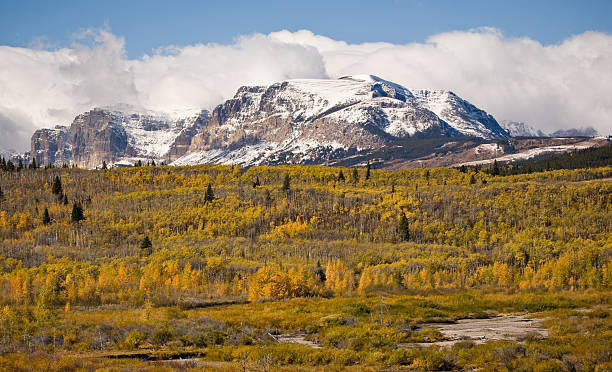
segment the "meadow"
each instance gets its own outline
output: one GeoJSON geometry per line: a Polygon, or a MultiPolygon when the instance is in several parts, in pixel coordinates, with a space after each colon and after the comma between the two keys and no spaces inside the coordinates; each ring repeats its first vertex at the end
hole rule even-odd
{"type": "Polygon", "coordinates": [[[312,166],[241,167],[213,165],[177,167],[151,165],[124,169],[41,168],[0,170],[0,370],[323,370],[445,370],[606,371],[612,369],[612,311],[610,304],[612,281],[612,167],[557,170],[512,175],[476,169],[437,169],[389,170],[312,166]],[[449,346],[411,347],[416,343],[432,343],[446,338],[437,329],[420,325],[517,313],[539,317],[550,332],[546,339],[529,333],[523,339],[490,341],[482,344],[467,340],[449,346]],[[278,342],[282,335],[299,335],[303,343],[278,342]]]}

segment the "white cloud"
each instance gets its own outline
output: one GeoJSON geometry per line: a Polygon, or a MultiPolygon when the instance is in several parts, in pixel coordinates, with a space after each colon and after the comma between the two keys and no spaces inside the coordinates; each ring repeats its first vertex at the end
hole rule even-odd
{"type": "Polygon", "coordinates": [[[371,73],[413,88],[450,89],[498,118],[525,121],[548,131],[564,128],[590,125],[604,133],[612,132],[612,68],[612,35],[588,31],[555,45],[543,45],[529,38],[505,38],[497,29],[481,29],[435,34],[425,42],[400,45],[385,43],[348,44],[304,30],[296,32],[281,31],[267,35],[257,34],[239,37],[231,45],[209,44],[163,48],[151,56],[131,61],[126,57],[123,39],[106,30],[89,30],[77,36],[77,42],[69,48],[53,50],[0,46],[0,148],[26,149],[29,145],[29,136],[37,128],[70,123],[75,115],[92,107],[124,102],[150,109],[170,112],[212,107],[233,95],[240,85],[266,84],[291,78],[337,77],[350,74],[371,73]]]}

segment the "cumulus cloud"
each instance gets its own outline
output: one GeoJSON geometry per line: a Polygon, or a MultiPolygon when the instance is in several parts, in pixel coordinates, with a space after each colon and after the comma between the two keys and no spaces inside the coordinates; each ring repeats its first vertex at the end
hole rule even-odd
{"type": "Polygon", "coordinates": [[[451,90],[500,119],[525,121],[546,131],[591,125],[603,133],[612,131],[612,102],[609,98],[612,88],[612,34],[586,32],[554,45],[543,45],[529,38],[507,38],[497,29],[483,28],[433,35],[426,42],[401,45],[386,43],[349,44],[304,30],[296,32],[282,31],[267,35],[257,34],[238,37],[231,45],[199,44],[181,47],[171,46],[162,48],[152,55],[137,59],[127,59],[123,39],[107,30],[89,30],[77,35],[72,47],[53,50],[0,46],[0,147],[24,150],[29,146],[29,136],[37,128],[70,123],[75,115],[92,107],[126,103],[143,108],[173,113],[202,108],[210,108],[232,96],[240,85],[266,84],[292,78],[322,78],[364,73],[376,75],[412,88],[444,89],[451,90]]]}

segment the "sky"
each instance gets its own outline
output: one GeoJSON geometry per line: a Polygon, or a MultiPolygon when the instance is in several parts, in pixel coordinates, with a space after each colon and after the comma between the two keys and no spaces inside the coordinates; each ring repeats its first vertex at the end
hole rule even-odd
{"type": "Polygon", "coordinates": [[[453,91],[501,120],[524,121],[546,131],[591,125],[604,135],[612,131],[612,19],[612,1],[483,1],[479,0],[279,1],[55,1],[3,0],[0,4],[0,149],[27,150],[32,132],[38,128],[70,123],[75,115],[96,106],[126,103],[147,109],[178,114],[196,109],[211,108],[232,96],[239,85],[268,84],[289,78],[333,78],[350,74],[371,73],[412,88],[444,89],[453,91]]]}

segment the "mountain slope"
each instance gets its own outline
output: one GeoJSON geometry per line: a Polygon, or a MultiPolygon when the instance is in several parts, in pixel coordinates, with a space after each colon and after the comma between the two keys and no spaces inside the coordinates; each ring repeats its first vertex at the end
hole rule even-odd
{"type": "Polygon", "coordinates": [[[290,163],[322,164],[332,160],[369,152],[403,139],[474,136],[489,139],[505,138],[509,135],[490,115],[448,91],[412,90],[371,75],[356,75],[335,79],[306,79],[290,80],[266,86],[246,86],[239,89],[234,97],[217,106],[210,114],[206,111],[185,118],[175,119],[163,114],[139,111],[128,106],[95,109],[77,116],[70,126],[36,131],[32,139],[32,154],[39,164],[53,164],[70,163],[89,168],[97,167],[103,163],[134,162],[139,159],[172,162],[177,165],[204,163],[231,163],[243,165],[290,163]]]}
{"type": "Polygon", "coordinates": [[[308,79],[290,80],[269,86],[241,87],[233,98],[215,108],[205,129],[195,137],[186,155],[178,159],[174,164],[188,164],[212,162],[247,164],[306,163],[320,163],[336,158],[348,156],[366,150],[379,148],[395,140],[404,138],[455,137],[470,135],[488,138],[500,138],[508,135],[491,116],[449,92],[427,95],[427,91],[420,91],[418,97],[406,88],[371,75],[359,75],[333,79],[308,79]],[[443,119],[431,110],[434,106],[439,107],[443,119]]]}

